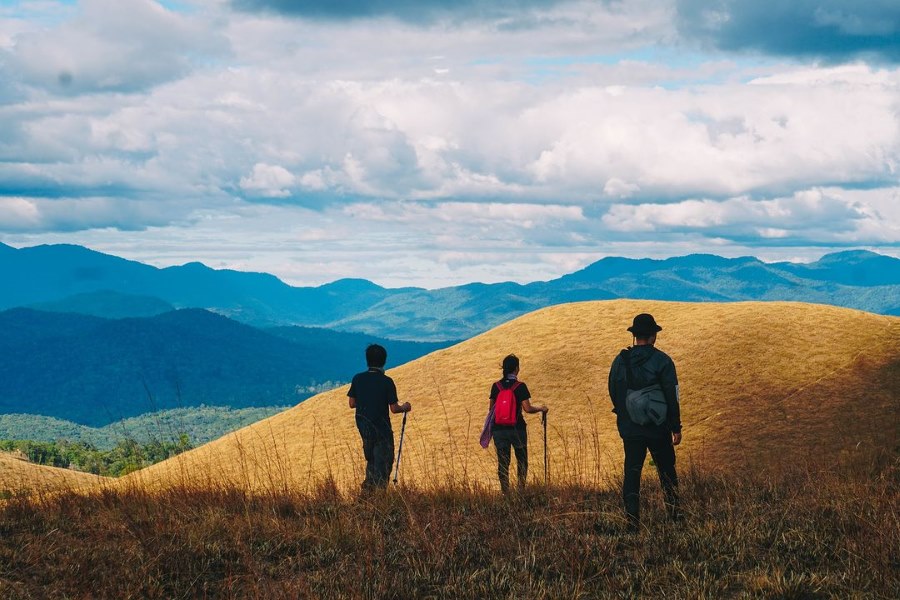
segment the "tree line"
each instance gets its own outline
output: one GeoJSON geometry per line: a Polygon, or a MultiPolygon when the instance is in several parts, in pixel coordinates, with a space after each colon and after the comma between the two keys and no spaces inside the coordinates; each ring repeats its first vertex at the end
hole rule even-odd
{"type": "Polygon", "coordinates": [[[101,449],[90,443],[79,441],[60,440],[51,442],[26,440],[0,440],[0,451],[20,452],[31,462],[36,464],[77,470],[103,476],[118,477],[167,459],[194,448],[187,434],[180,434],[176,440],[160,440],[152,437],[147,443],[142,444],[129,437],[122,439],[111,449],[101,449]]]}

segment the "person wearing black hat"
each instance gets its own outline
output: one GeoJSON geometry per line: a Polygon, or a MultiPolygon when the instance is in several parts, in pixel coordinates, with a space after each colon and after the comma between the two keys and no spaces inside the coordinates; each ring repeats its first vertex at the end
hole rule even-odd
{"type": "Polygon", "coordinates": [[[678,382],[674,362],[668,355],[655,347],[657,333],[662,330],[651,314],[643,313],[634,317],[632,326],[626,329],[633,334],[633,346],[621,351],[612,363],[608,384],[619,433],[623,441],[625,457],[623,491],[623,500],[629,531],[636,532],[639,528],[641,473],[648,449],[657,467],[669,519],[676,522],[680,519],[674,447],[682,440],[678,382]],[[625,404],[630,390],[639,390],[656,384],[660,387],[665,404],[665,417],[659,425],[652,421],[642,424],[635,422],[625,404]]]}

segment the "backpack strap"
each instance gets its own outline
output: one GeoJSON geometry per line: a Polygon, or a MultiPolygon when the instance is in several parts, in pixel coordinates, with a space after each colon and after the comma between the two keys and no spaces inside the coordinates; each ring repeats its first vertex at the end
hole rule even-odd
{"type": "Polygon", "coordinates": [[[634,389],[634,377],[631,364],[631,358],[630,349],[623,349],[620,354],[623,359],[626,371],[626,381],[628,389],[634,389]]]}

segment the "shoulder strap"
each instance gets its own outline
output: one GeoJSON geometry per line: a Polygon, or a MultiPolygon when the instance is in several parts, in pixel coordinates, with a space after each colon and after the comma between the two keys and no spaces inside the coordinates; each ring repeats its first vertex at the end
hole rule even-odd
{"type": "Polygon", "coordinates": [[[626,371],[626,377],[627,385],[628,389],[635,389],[633,384],[634,378],[632,369],[631,364],[631,358],[630,349],[626,349],[621,352],[620,356],[622,356],[624,363],[626,371]]]}
{"type": "Polygon", "coordinates": [[[522,382],[521,382],[517,380],[509,389],[514,392],[520,386],[522,382]]]}

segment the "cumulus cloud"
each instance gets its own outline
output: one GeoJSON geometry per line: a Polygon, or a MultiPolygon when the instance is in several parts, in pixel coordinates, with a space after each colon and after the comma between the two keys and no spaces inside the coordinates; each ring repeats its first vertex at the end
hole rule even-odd
{"type": "Polygon", "coordinates": [[[296,177],[283,167],[276,165],[270,165],[262,163],[258,163],[253,166],[252,173],[246,177],[242,177],[239,183],[240,188],[252,195],[257,195],[270,198],[284,198],[291,194],[289,188],[293,187],[297,181],[296,177]]]}
{"type": "Polygon", "coordinates": [[[83,0],[79,4],[81,10],[71,19],[55,26],[16,33],[0,52],[0,74],[11,81],[56,93],[69,94],[100,92],[132,92],[175,79],[189,72],[196,62],[227,53],[228,48],[224,38],[208,30],[202,19],[172,12],[152,0],[83,0]]]}
{"type": "Polygon", "coordinates": [[[749,242],[753,240],[763,243],[767,239],[777,239],[783,243],[814,239],[821,243],[845,242],[851,240],[861,243],[897,242],[899,230],[892,219],[893,214],[884,214],[883,208],[896,202],[899,188],[864,192],[817,188],[798,192],[789,197],[758,200],[747,197],[740,197],[717,201],[707,199],[689,200],[669,204],[647,203],[633,205],[613,204],[601,220],[612,231],[638,233],[701,233],[710,237],[749,242]]]}
{"type": "MultiPolygon", "coordinates": [[[[860,62],[835,66],[692,54],[675,38],[675,1],[483,3],[479,2],[247,3],[235,13],[230,2],[165,3],[89,0],[60,11],[44,10],[39,19],[0,11],[0,79],[0,137],[0,235],[27,242],[80,241],[113,251],[141,245],[128,256],[152,260],[154,243],[166,261],[203,259],[216,266],[276,271],[296,282],[322,282],[340,276],[366,276],[366,263],[383,265],[382,282],[448,284],[474,279],[509,280],[504,256],[520,281],[559,275],[606,254],[661,256],[714,247],[724,254],[791,252],[791,258],[825,245],[896,245],[900,240],[897,190],[900,158],[900,68],[860,62]],[[73,78],[63,85],[57,76],[68,68],[73,78]]],[[[733,4],[703,15],[705,28],[727,29],[733,4]]],[[[841,25],[847,35],[869,30],[871,18],[841,25]]],[[[681,3],[681,17],[695,5],[681,3]]],[[[822,23],[838,18],[822,12],[822,23]]]]}
{"type": "Polygon", "coordinates": [[[900,61],[900,4],[894,0],[753,0],[677,0],[680,30],[689,38],[698,38],[725,50],[752,50],[783,56],[823,58],[832,62],[867,57],[895,63],[900,61]]]}

